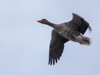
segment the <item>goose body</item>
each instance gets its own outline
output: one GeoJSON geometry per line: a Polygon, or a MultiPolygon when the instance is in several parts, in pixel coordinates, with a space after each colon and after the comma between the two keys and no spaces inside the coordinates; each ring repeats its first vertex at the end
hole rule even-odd
{"type": "Polygon", "coordinates": [[[71,25],[67,23],[64,23],[59,25],[62,25],[62,29],[59,31],[60,30],[56,30],[61,36],[69,40],[80,43],[81,44],[83,44],[90,45],[91,41],[90,38],[86,37],[81,33],[78,31],[77,31],[69,26],[71,25]],[[85,40],[83,40],[83,38],[88,38],[85,40]],[[87,40],[87,41],[86,42],[86,40],[87,40]]]}
{"type": "Polygon", "coordinates": [[[89,38],[85,36],[84,35],[84,34],[86,31],[88,27],[90,31],[91,29],[91,27],[90,27],[88,22],[83,19],[83,18],[78,15],[74,13],[73,14],[73,19],[71,21],[62,23],[63,24],[56,24],[52,23],[45,19],[39,20],[38,22],[48,25],[54,28],[52,31],[52,34],[51,38],[52,38],[50,43],[49,56],[49,64],[51,65],[57,63],[57,62],[60,58],[63,52],[64,47],[64,43],[65,43],[71,40],[71,41],[80,43],[81,44],[90,45],[91,42],[90,38],[89,38]]]}

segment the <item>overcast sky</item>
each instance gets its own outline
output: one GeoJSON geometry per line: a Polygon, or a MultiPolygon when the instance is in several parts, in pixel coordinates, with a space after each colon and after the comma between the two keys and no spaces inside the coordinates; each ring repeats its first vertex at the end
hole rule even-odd
{"type": "Polygon", "coordinates": [[[0,0],[0,75],[100,75],[100,39],[99,41],[100,35],[100,0],[0,0]],[[65,44],[65,46],[63,54],[60,60],[56,65],[52,66],[48,65],[48,64],[49,44],[51,39],[51,32],[53,28],[50,27],[39,23],[36,21],[43,18],[45,18],[52,22],[57,24],[61,23],[66,22],[72,19],[72,14],[73,12],[78,14],[83,17],[87,21],[88,21],[93,30],[91,33],[87,30],[85,34],[85,36],[91,37],[92,41],[92,42],[91,46],[84,46],[77,43],[71,42],[71,41],[65,44]]]}

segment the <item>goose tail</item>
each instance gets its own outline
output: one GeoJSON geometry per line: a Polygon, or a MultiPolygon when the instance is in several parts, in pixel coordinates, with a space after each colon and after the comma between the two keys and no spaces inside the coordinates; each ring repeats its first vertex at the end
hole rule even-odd
{"type": "Polygon", "coordinates": [[[82,36],[82,42],[81,40],[80,44],[88,45],[91,45],[92,42],[90,38],[88,37],[82,36]]]}
{"type": "Polygon", "coordinates": [[[90,38],[88,37],[82,36],[82,41],[78,43],[86,45],[91,45],[92,42],[90,38]]]}

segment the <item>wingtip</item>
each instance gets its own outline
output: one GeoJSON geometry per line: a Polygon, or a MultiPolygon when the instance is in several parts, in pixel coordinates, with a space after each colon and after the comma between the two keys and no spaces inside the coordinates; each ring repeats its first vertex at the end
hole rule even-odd
{"type": "Polygon", "coordinates": [[[89,25],[89,30],[92,31],[92,29],[89,25]]]}

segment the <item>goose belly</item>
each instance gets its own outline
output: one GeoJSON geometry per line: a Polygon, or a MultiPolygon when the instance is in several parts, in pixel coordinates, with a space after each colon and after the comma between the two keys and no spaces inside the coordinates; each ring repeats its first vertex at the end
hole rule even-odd
{"type": "Polygon", "coordinates": [[[77,37],[73,32],[69,32],[65,31],[61,33],[60,34],[60,35],[67,39],[71,40],[72,41],[77,42],[81,44],[90,45],[91,43],[91,39],[82,35],[83,34],[79,34],[77,37]]]}
{"type": "Polygon", "coordinates": [[[74,34],[75,33],[68,31],[70,32],[66,31],[62,31],[64,32],[60,32],[60,35],[67,39],[72,40],[74,40],[75,39],[74,34]]]}
{"type": "Polygon", "coordinates": [[[71,31],[67,32],[69,31],[64,31],[60,33],[60,35],[67,39],[68,39],[75,42],[81,42],[82,40],[82,35],[76,36],[74,32],[71,31]]]}

